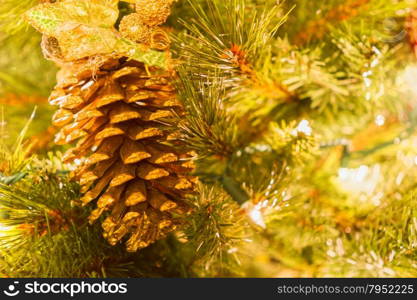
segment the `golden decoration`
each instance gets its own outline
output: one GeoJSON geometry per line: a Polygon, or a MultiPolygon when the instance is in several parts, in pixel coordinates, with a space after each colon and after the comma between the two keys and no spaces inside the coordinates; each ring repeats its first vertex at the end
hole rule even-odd
{"type": "Polygon", "coordinates": [[[141,16],[142,23],[152,27],[160,25],[166,22],[167,19],[171,13],[171,6],[174,0],[136,0],[136,9],[137,13],[141,16]]]}
{"type": "Polygon", "coordinates": [[[119,26],[119,31],[121,32],[122,36],[133,41],[146,44],[150,44],[152,29],[147,25],[142,22],[142,16],[138,13],[133,13],[123,17],[119,26]]]}
{"type": "Polygon", "coordinates": [[[163,30],[159,28],[157,28],[151,33],[150,42],[151,48],[159,50],[165,50],[169,48],[170,44],[170,42],[168,34],[163,30]]]}
{"type": "MultiPolygon", "coordinates": [[[[188,193],[193,192],[196,180],[188,174],[193,170],[192,156],[181,148],[181,142],[172,118],[183,113],[182,107],[176,98],[176,93],[172,83],[174,72],[131,59],[122,54],[101,55],[97,54],[70,61],[57,60],[61,68],[57,78],[58,82],[49,99],[50,104],[60,107],[53,117],[53,124],[61,129],[55,136],[55,142],[59,144],[75,143],[74,147],[67,151],[64,156],[65,162],[72,163],[76,166],[72,176],[81,183],[83,196],[81,202],[85,205],[96,200],[96,208],[89,217],[91,224],[105,214],[102,224],[105,238],[113,245],[126,239],[127,250],[133,252],[149,245],[177,228],[180,222],[176,216],[185,214],[190,210],[183,200],[188,193]]],[[[122,35],[130,40],[142,43],[148,43],[160,50],[169,48],[168,34],[155,27],[165,21],[169,14],[172,1],[136,1],[138,12],[124,17],[119,28],[122,35]]],[[[51,39],[45,38],[47,45],[47,55],[56,57],[59,53],[51,39]]],[[[165,53],[169,60],[169,52],[165,53]]]]}

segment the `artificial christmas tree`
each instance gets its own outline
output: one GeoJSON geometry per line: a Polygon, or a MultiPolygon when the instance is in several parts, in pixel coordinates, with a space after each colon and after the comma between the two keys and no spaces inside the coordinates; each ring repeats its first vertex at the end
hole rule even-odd
{"type": "Polygon", "coordinates": [[[51,104],[60,106],[53,115],[49,105],[39,104],[31,126],[18,121],[32,112],[34,104],[28,101],[23,105],[5,104],[5,119],[1,118],[0,143],[0,274],[19,277],[338,277],[416,277],[417,162],[416,57],[409,44],[415,48],[415,0],[336,0],[318,1],[290,0],[278,3],[274,0],[128,0],[60,0],[56,1],[6,0],[0,6],[0,94],[14,93],[24,99],[30,96],[50,97],[51,104]],[[59,129],[55,143],[42,143],[41,149],[26,151],[25,142],[47,134],[51,116],[59,129]],[[56,71],[41,55],[40,50],[60,68],[57,84],[53,79],[56,71]],[[42,37],[25,25],[24,19],[42,33],[42,37]]]}

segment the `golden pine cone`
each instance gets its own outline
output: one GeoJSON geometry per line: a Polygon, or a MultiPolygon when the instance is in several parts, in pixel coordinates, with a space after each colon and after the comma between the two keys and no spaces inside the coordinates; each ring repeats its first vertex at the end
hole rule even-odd
{"type": "Polygon", "coordinates": [[[193,168],[189,153],[177,150],[181,143],[172,122],[173,113],[181,115],[182,107],[176,98],[174,89],[171,84],[172,72],[162,70],[155,67],[145,68],[144,64],[124,57],[97,57],[64,64],[58,75],[58,83],[50,98],[50,103],[59,107],[53,118],[54,125],[62,127],[56,138],[57,144],[67,144],[78,140],[75,147],[67,151],[64,158],[66,162],[75,162],[76,168],[72,175],[80,182],[84,195],[81,200],[85,205],[97,198],[97,207],[90,216],[90,222],[95,222],[105,211],[111,211],[102,224],[105,238],[113,245],[130,235],[127,241],[127,250],[132,252],[145,247],[164,236],[178,226],[178,222],[174,215],[187,213],[188,209],[181,199],[194,188],[194,179],[187,175],[193,168]]]}
{"type": "Polygon", "coordinates": [[[140,17],[141,17],[142,23],[152,27],[160,25],[165,23],[171,12],[171,6],[174,0],[136,0],[136,10],[140,17]]]}

